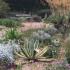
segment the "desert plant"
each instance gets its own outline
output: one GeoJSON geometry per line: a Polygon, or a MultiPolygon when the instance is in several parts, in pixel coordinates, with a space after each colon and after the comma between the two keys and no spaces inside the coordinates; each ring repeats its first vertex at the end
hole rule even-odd
{"type": "Polygon", "coordinates": [[[45,22],[49,22],[54,23],[56,24],[61,22],[62,18],[62,16],[60,16],[60,15],[55,13],[55,14],[50,15],[49,17],[44,19],[45,22]]]}
{"type": "Polygon", "coordinates": [[[19,39],[19,38],[21,34],[17,32],[18,31],[14,28],[9,29],[11,30],[6,31],[5,39],[8,40],[9,39],[13,40],[14,39],[19,39]]]}
{"type": "Polygon", "coordinates": [[[4,42],[0,43],[0,70],[4,70],[4,68],[5,66],[5,69],[7,70],[9,69],[6,69],[7,68],[11,66],[12,64],[13,62],[14,64],[14,50],[18,50],[16,51],[20,50],[19,46],[16,42],[15,44],[15,41],[6,41],[8,42],[4,42]],[[2,67],[3,69],[1,69],[2,67]]]}
{"type": "Polygon", "coordinates": [[[26,39],[25,38],[24,46],[21,46],[21,51],[19,52],[14,51],[16,52],[14,53],[20,57],[25,58],[23,59],[34,60],[42,59],[44,54],[47,52],[48,48],[48,46],[44,46],[46,47],[42,48],[42,51],[39,45],[39,41],[38,40],[30,39],[32,40],[28,39],[30,40],[26,39]]]}
{"type": "Polygon", "coordinates": [[[54,31],[50,31],[54,29],[50,28],[52,29],[49,28],[48,30],[39,30],[35,32],[33,32],[32,37],[34,39],[40,40],[39,41],[41,47],[48,45],[49,47],[45,55],[43,55],[49,58],[52,58],[56,56],[57,58],[59,50],[59,49],[61,45],[60,42],[60,40],[52,36],[55,34],[51,35],[49,34],[54,31]]]}
{"type": "Polygon", "coordinates": [[[43,40],[47,40],[51,38],[51,35],[43,30],[39,30],[37,31],[32,33],[32,37],[37,39],[41,41],[43,40]]]}
{"type": "Polygon", "coordinates": [[[0,25],[2,25],[8,27],[15,27],[19,25],[19,21],[12,19],[0,19],[0,25]]]}

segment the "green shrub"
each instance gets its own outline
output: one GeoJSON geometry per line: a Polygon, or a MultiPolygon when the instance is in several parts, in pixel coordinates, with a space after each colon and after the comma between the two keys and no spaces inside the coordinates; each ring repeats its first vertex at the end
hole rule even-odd
{"type": "Polygon", "coordinates": [[[64,36],[68,35],[70,31],[70,19],[69,14],[67,15],[63,15],[63,16],[56,14],[52,15],[51,15],[47,18],[43,20],[47,23],[49,22],[50,23],[48,24],[53,23],[55,27],[56,27],[60,34],[61,32],[63,35],[64,36]]]}
{"type": "Polygon", "coordinates": [[[8,27],[14,27],[19,25],[19,21],[12,19],[0,19],[0,25],[2,25],[8,27]]]}
{"type": "Polygon", "coordinates": [[[12,28],[6,32],[5,38],[6,40],[11,39],[11,40],[15,39],[19,39],[21,35],[20,32],[19,34],[15,28],[12,28]]]}
{"type": "Polygon", "coordinates": [[[62,18],[62,16],[58,15],[54,14],[56,15],[51,15],[47,18],[44,19],[44,23],[45,22],[55,23],[56,24],[61,22],[62,18]]]}

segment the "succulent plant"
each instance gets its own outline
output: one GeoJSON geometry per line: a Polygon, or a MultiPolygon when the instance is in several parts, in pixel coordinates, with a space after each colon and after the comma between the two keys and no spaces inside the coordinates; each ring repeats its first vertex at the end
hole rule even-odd
{"type": "Polygon", "coordinates": [[[46,52],[47,52],[48,48],[47,46],[41,49],[39,45],[39,41],[37,40],[31,39],[27,40],[29,39],[25,39],[24,46],[21,47],[21,51],[20,52],[16,52],[15,50],[15,54],[18,55],[18,56],[23,58],[26,59],[32,60],[41,59],[46,52]]]}
{"type": "Polygon", "coordinates": [[[41,40],[46,40],[47,38],[47,40],[51,38],[51,35],[47,33],[42,30],[38,30],[38,32],[33,32],[32,37],[34,38],[38,38],[36,39],[43,41],[41,40]]]}
{"type": "Polygon", "coordinates": [[[49,25],[51,26],[47,28],[46,31],[48,33],[51,35],[53,35],[59,31],[53,26],[55,25],[49,25]]]}

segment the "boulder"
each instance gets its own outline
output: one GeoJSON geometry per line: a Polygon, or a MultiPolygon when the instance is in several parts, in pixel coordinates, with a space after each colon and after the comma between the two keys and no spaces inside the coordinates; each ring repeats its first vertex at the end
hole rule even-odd
{"type": "Polygon", "coordinates": [[[41,29],[45,27],[45,24],[42,22],[25,22],[27,23],[22,23],[21,26],[21,30],[22,32],[25,31],[32,29],[41,29]]]}

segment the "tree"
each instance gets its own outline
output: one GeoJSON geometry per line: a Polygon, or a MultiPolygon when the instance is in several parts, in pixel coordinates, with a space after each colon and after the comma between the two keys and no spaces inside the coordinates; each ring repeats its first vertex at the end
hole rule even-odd
{"type": "Polygon", "coordinates": [[[0,0],[0,17],[2,17],[6,14],[9,9],[8,5],[4,0],[0,0]]]}
{"type": "Polygon", "coordinates": [[[67,14],[69,10],[70,12],[70,0],[43,0],[41,1],[45,1],[45,3],[48,3],[52,9],[59,11],[65,14],[66,12],[67,14]]]}

